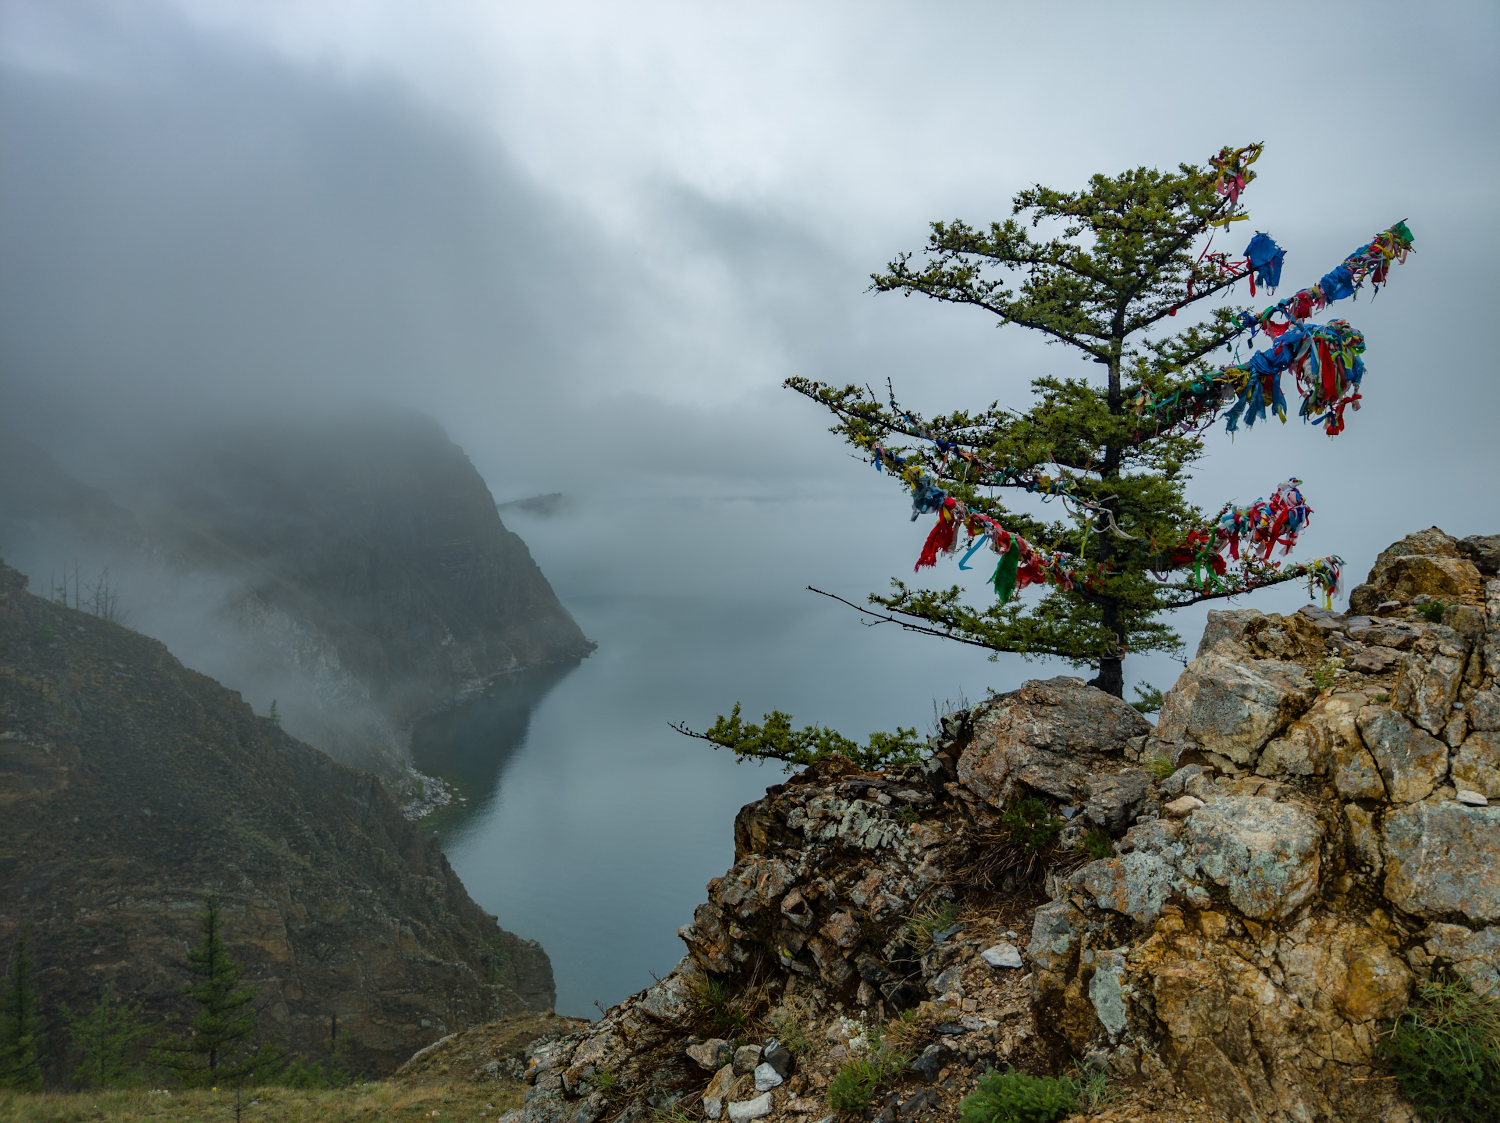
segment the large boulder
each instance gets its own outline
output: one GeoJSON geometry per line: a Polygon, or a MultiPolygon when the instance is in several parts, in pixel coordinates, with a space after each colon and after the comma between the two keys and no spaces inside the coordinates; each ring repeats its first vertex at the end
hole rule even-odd
{"type": "Polygon", "coordinates": [[[1255,765],[1262,748],[1308,710],[1318,693],[1303,667],[1294,663],[1238,657],[1221,649],[1195,659],[1165,697],[1154,736],[1161,751],[1175,762],[1189,749],[1215,753],[1241,765],[1255,765]]]}
{"type": "Polygon", "coordinates": [[[975,711],[973,737],[957,763],[959,782],[994,807],[1001,807],[1029,789],[1069,803],[1089,798],[1089,773],[1101,757],[1119,757],[1132,739],[1149,734],[1152,726],[1134,709],[1120,699],[1085,684],[1081,679],[1061,676],[1047,681],[1028,680],[1019,690],[999,696],[975,711]]]}
{"type": "Polygon", "coordinates": [[[1317,820],[1299,807],[1256,796],[1216,797],[1189,816],[1183,833],[1189,856],[1200,875],[1228,889],[1229,899],[1244,915],[1259,920],[1279,919],[1288,915],[1318,892],[1322,830],[1317,820]]]}
{"type": "Polygon", "coordinates": [[[1500,731],[1475,731],[1469,733],[1456,752],[1452,764],[1452,778],[1457,787],[1477,792],[1491,799],[1500,798],[1500,731]]]}
{"type": "Polygon", "coordinates": [[[1494,576],[1500,573],[1500,535],[1475,535],[1455,543],[1459,555],[1475,564],[1480,573],[1490,576],[1494,576]]]}
{"type": "Polygon", "coordinates": [[[1414,654],[1407,658],[1392,698],[1394,705],[1424,729],[1433,734],[1441,734],[1458,694],[1465,670],[1467,650],[1459,636],[1444,626],[1427,631],[1447,634],[1423,636],[1415,645],[1414,654]]]}
{"type": "Polygon", "coordinates": [[[1360,709],[1357,720],[1360,734],[1379,768],[1389,798],[1395,803],[1409,803],[1426,798],[1444,779],[1448,770],[1448,747],[1436,738],[1414,726],[1401,714],[1386,706],[1370,705],[1360,709]]]}
{"type": "Polygon", "coordinates": [[[1439,922],[1431,925],[1421,935],[1426,942],[1424,950],[1430,958],[1447,963],[1479,993],[1500,998],[1500,925],[1475,931],[1464,926],[1439,922]]]}
{"type": "Polygon", "coordinates": [[[1304,716],[1290,725],[1282,736],[1268,743],[1256,767],[1257,774],[1268,777],[1306,778],[1328,776],[1344,799],[1376,799],[1385,797],[1385,789],[1374,761],[1363,743],[1357,725],[1357,714],[1369,701],[1364,694],[1342,693],[1320,698],[1304,716]]]}
{"type": "Polygon", "coordinates": [[[1373,613],[1382,602],[1394,600],[1408,603],[1421,593],[1446,601],[1476,597],[1480,590],[1480,573],[1473,562],[1461,556],[1457,540],[1435,527],[1410,535],[1389,547],[1379,555],[1365,583],[1350,591],[1350,611],[1358,613],[1373,613]]]}
{"type": "Polygon", "coordinates": [[[1399,908],[1414,915],[1437,919],[1457,914],[1484,925],[1500,919],[1500,811],[1500,807],[1474,807],[1448,801],[1437,803],[1416,803],[1389,813],[1382,826],[1386,859],[1385,896],[1399,908]]]}
{"type": "Polygon", "coordinates": [[[1265,614],[1255,609],[1238,609],[1234,610],[1212,610],[1208,612],[1205,627],[1196,654],[1201,657],[1223,644],[1236,645],[1243,640],[1246,629],[1252,621],[1260,618],[1265,614]]]}

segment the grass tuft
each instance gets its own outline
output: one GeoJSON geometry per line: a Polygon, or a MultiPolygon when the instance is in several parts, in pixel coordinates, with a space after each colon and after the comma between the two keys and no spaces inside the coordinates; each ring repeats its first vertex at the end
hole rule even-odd
{"type": "Polygon", "coordinates": [[[1414,1004],[1399,1018],[1384,1042],[1384,1053],[1405,1095],[1434,1123],[1500,1118],[1500,1002],[1477,994],[1465,983],[1433,981],[1421,984],[1414,1004]]]}
{"type": "Polygon", "coordinates": [[[956,923],[958,912],[956,905],[951,902],[944,902],[943,904],[930,908],[919,914],[910,921],[911,944],[919,954],[932,947],[934,934],[956,923]]]}
{"type": "Polygon", "coordinates": [[[731,1039],[745,1035],[752,1025],[752,1019],[742,1003],[729,993],[724,986],[710,976],[700,975],[694,982],[692,988],[699,1015],[720,1038],[731,1039]]]}
{"type": "Polygon", "coordinates": [[[1146,762],[1147,769],[1156,780],[1164,780],[1171,776],[1176,770],[1176,766],[1166,755],[1159,755],[1146,762]]]}
{"type": "Polygon", "coordinates": [[[1068,1078],[1036,1077],[1014,1070],[1002,1073],[991,1070],[978,1083],[975,1090],[960,1103],[961,1123],[1054,1123],[1076,1110],[1082,1090],[1078,1081],[1068,1078]]]}

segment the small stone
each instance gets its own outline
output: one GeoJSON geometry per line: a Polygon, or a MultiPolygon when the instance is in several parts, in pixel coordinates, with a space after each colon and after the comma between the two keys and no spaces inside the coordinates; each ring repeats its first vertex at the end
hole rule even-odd
{"type": "Polygon", "coordinates": [[[919,1056],[908,1067],[908,1071],[915,1073],[927,1083],[936,1083],[948,1052],[947,1047],[941,1043],[934,1043],[927,1046],[919,1056]]]}
{"type": "Polygon", "coordinates": [[[931,938],[933,944],[938,944],[944,942],[961,931],[963,926],[960,924],[953,924],[933,934],[931,938]]]}
{"type": "Polygon", "coordinates": [[[905,1123],[916,1118],[921,1114],[938,1106],[940,1099],[936,1089],[928,1088],[921,1090],[900,1104],[897,1115],[901,1123],[905,1123]]]}
{"type": "Polygon", "coordinates": [[[733,1056],[733,1069],[736,1075],[743,1075],[752,1073],[761,1062],[762,1048],[758,1045],[751,1044],[742,1046],[735,1050],[733,1056]]]}
{"type": "Polygon", "coordinates": [[[703,1093],[702,1103],[705,1113],[709,1119],[718,1119],[723,1111],[723,1106],[735,1082],[735,1072],[732,1064],[725,1064],[715,1075],[703,1093]]]}
{"type": "Polygon", "coordinates": [[[784,1081],[782,1076],[770,1063],[761,1063],[755,1068],[753,1074],[756,1092],[765,1092],[780,1085],[784,1081]]]}
{"type": "Polygon", "coordinates": [[[1023,963],[1020,951],[1013,945],[1009,943],[1003,943],[987,949],[981,952],[981,958],[992,967],[1001,968],[1021,968],[1023,963]]]}
{"type": "Polygon", "coordinates": [[[792,1057],[790,1051],[778,1039],[770,1039],[765,1043],[762,1056],[763,1063],[769,1064],[783,1077],[787,1076],[792,1064],[792,1057]]]}
{"type": "Polygon", "coordinates": [[[796,1097],[786,1104],[786,1110],[793,1114],[812,1114],[822,1109],[822,1103],[816,1099],[796,1097]]]}
{"type": "Polygon", "coordinates": [[[1184,795],[1166,804],[1162,807],[1166,814],[1173,818],[1185,818],[1194,811],[1204,806],[1204,801],[1190,795],[1184,795]]]}
{"type": "Polygon", "coordinates": [[[773,1107],[772,1094],[768,1091],[757,1097],[746,1101],[730,1102],[727,1106],[728,1117],[731,1123],[747,1123],[747,1121],[761,1118],[771,1114],[773,1107]]]}
{"type": "Polygon", "coordinates": [[[1456,794],[1456,800],[1460,803],[1472,806],[1484,807],[1488,805],[1488,799],[1483,795],[1477,792],[1471,790],[1459,789],[1456,794]]]}
{"type": "Polygon", "coordinates": [[[689,1045],[685,1051],[687,1056],[706,1071],[715,1072],[732,1061],[732,1052],[729,1042],[722,1039],[712,1038],[700,1044],[689,1045]]]}

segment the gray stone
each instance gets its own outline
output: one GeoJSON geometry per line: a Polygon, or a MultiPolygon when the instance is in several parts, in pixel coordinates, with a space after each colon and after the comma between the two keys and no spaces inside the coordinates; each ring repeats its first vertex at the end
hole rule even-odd
{"type": "Polygon", "coordinates": [[[1374,623],[1362,628],[1350,628],[1350,638],[1368,647],[1398,653],[1412,647],[1420,634],[1415,626],[1399,621],[1374,623]]]}
{"type": "Polygon", "coordinates": [[[908,1071],[915,1073],[928,1084],[936,1083],[949,1051],[946,1046],[939,1042],[928,1045],[923,1051],[908,1067],[908,1071]]]}
{"type": "Polygon", "coordinates": [[[1371,705],[1360,709],[1357,720],[1359,732],[1380,771],[1388,797],[1394,802],[1407,803],[1425,798],[1446,776],[1448,769],[1448,748],[1441,741],[1411,724],[1405,717],[1388,707],[1371,705]]]}
{"type": "Polygon", "coordinates": [[[1178,875],[1175,867],[1158,855],[1146,851],[1138,850],[1119,858],[1097,860],[1086,865],[1069,879],[1068,886],[1085,889],[1102,908],[1130,916],[1141,924],[1148,924],[1154,921],[1171,892],[1178,875]]]}
{"type": "Polygon", "coordinates": [[[1231,902],[1244,914],[1258,920],[1282,919],[1312,897],[1318,889],[1320,866],[1319,851],[1323,833],[1318,821],[1299,807],[1256,796],[1216,797],[1186,820],[1184,835],[1193,864],[1205,877],[1228,889],[1231,902]]]}
{"type": "Polygon", "coordinates": [[[1149,732],[1152,726],[1128,704],[1071,676],[1027,681],[1018,689],[973,709],[975,731],[957,766],[959,782],[990,804],[1001,808],[1027,788],[1068,803],[1086,794],[1093,759],[1100,755],[1122,755],[1130,739],[1149,732]]]}
{"type": "Polygon", "coordinates": [[[1122,856],[1136,850],[1148,853],[1169,854],[1181,831],[1181,824],[1169,819],[1156,819],[1138,823],[1117,843],[1117,850],[1122,856]]]}
{"type": "Polygon", "coordinates": [[[792,1055],[785,1045],[777,1039],[772,1038],[766,1042],[762,1054],[762,1061],[772,1066],[778,1074],[784,1077],[789,1073],[792,1063],[792,1055]]]}
{"type": "Polygon", "coordinates": [[[1476,791],[1459,788],[1456,792],[1455,798],[1459,803],[1471,806],[1483,807],[1488,805],[1488,797],[1476,791]]]}
{"type": "Polygon", "coordinates": [[[772,1113],[773,1101],[771,1093],[767,1091],[751,1100],[727,1103],[728,1118],[732,1123],[747,1123],[751,1120],[762,1118],[772,1113]]]}
{"type": "Polygon", "coordinates": [[[1476,992],[1500,999],[1500,925],[1475,931],[1462,926],[1444,923],[1434,923],[1420,935],[1426,940],[1426,949],[1429,955],[1448,962],[1470,985],[1476,992]]]}
{"type": "Polygon", "coordinates": [[[1464,604],[1455,604],[1446,606],[1442,616],[1442,624],[1454,630],[1464,641],[1466,646],[1470,644],[1484,633],[1486,626],[1485,610],[1476,606],[1464,604]]]}
{"type": "Polygon", "coordinates": [[[992,967],[1001,968],[1020,968],[1024,965],[1019,949],[1009,943],[1003,943],[986,949],[980,953],[983,960],[992,967]]]}
{"type": "Polygon", "coordinates": [[[1159,788],[1163,796],[1174,797],[1184,793],[1193,779],[1204,775],[1209,772],[1202,765],[1186,765],[1176,769],[1173,773],[1160,783],[1159,788]]]}
{"type": "Polygon", "coordinates": [[[1166,696],[1154,737],[1175,762],[1189,746],[1224,756],[1238,764],[1254,764],[1263,746],[1307,710],[1319,693],[1300,665],[1272,660],[1249,660],[1215,651],[1193,660],[1166,696]]]}
{"type": "Polygon", "coordinates": [[[1500,731],[1470,732],[1453,757],[1452,775],[1455,785],[1478,793],[1489,798],[1500,798],[1500,731]]]}
{"type": "Polygon", "coordinates": [[[1139,769],[1128,769],[1120,773],[1096,776],[1089,780],[1089,796],[1083,812],[1086,817],[1098,826],[1112,833],[1122,831],[1137,817],[1140,807],[1150,793],[1152,780],[1147,773],[1139,769]]]}
{"type": "Polygon", "coordinates": [[[1059,899],[1039,908],[1034,917],[1032,935],[1027,948],[1027,955],[1038,968],[1044,971],[1060,973],[1070,961],[1086,924],[1086,916],[1067,899],[1059,899]]]}
{"type": "Polygon", "coordinates": [[[1474,564],[1481,574],[1494,577],[1500,570],[1500,535],[1472,535],[1455,543],[1459,554],[1474,564]]]}
{"type": "Polygon", "coordinates": [[[1500,879],[1495,872],[1500,866],[1500,807],[1470,807],[1456,802],[1415,803],[1388,813],[1382,826],[1386,860],[1385,895],[1396,906],[1413,915],[1436,918],[1455,913],[1485,925],[1500,920],[1500,879]]]}
{"type": "Polygon", "coordinates": [[[689,1045],[684,1052],[701,1068],[707,1071],[716,1072],[726,1064],[730,1063],[732,1051],[728,1040],[713,1038],[702,1043],[689,1045]]]}
{"type": "Polygon", "coordinates": [[[733,1069],[737,1076],[752,1073],[761,1061],[762,1049],[760,1045],[748,1044],[734,1050],[733,1059],[733,1069]]]}
{"type": "Polygon", "coordinates": [[[1383,646],[1371,646],[1359,651],[1345,661],[1345,668],[1365,674],[1382,674],[1392,666],[1400,663],[1402,656],[1400,652],[1392,648],[1383,646]]]}
{"type": "Polygon", "coordinates": [[[956,990],[962,993],[961,978],[963,971],[962,965],[955,965],[945,970],[935,977],[929,985],[932,994],[941,996],[956,990]]]}
{"type": "Polygon", "coordinates": [[[1394,706],[1429,733],[1438,734],[1443,730],[1462,681],[1465,661],[1461,653],[1447,654],[1440,649],[1430,655],[1413,657],[1406,661],[1392,697],[1394,706]]]}
{"type": "Polygon", "coordinates": [[[1126,956],[1123,949],[1118,951],[1106,951],[1093,954],[1094,973],[1089,983],[1089,998],[1099,1021],[1111,1038],[1117,1038],[1127,1024],[1125,1001],[1120,980],[1126,970],[1126,956]]]}
{"type": "Polygon", "coordinates": [[[783,1081],[783,1076],[771,1064],[762,1062],[752,1071],[756,1092],[765,1092],[780,1085],[783,1081]]]}
{"type": "Polygon", "coordinates": [[[1239,610],[1208,611],[1205,628],[1196,655],[1201,657],[1223,643],[1234,644],[1241,642],[1249,622],[1264,616],[1259,610],[1251,609],[1237,609],[1239,610]]]}
{"type": "Polygon", "coordinates": [[[919,1091],[901,1103],[897,1112],[897,1116],[900,1123],[907,1123],[918,1118],[922,1114],[938,1106],[941,1101],[938,1093],[935,1089],[927,1088],[919,1091]]]}
{"type": "Polygon", "coordinates": [[[1471,729],[1477,731],[1500,731],[1500,690],[1492,688],[1476,693],[1471,697],[1466,707],[1466,711],[1471,729]]]}

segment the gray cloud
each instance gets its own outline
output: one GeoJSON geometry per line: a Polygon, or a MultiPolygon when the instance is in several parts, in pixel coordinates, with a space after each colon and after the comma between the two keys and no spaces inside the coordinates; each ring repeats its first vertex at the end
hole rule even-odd
{"type": "Polygon", "coordinates": [[[465,447],[502,500],[555,490],[581,496],[574,514],[526,532],[563,591],[663,585],[797,590],[810,579],[856,595],[907,569],[921,536],[893,485],[847,458],[810,405],[775,387],[788,373],[897,384],[924,409],[1020,399],[1031,376],[1079,370],[1073,358],[965,310],[864,294],[868,272],[923,239],[927,219],[1002,217],[1010,192],[1034,178],[1066,185],[1097,169],[1201,159],[1222,143],[1266,139],[1251,217],[1288,247],[1291,284],[1306,283],[1390,221],[1409,218],[1419,250],[1378,301],[1347,309],[1370,340],[1366,408],[1334,442],[1296,424],[1213,438],[1194,496],[1206,505],[1268,493],[1286,475],[1301,476],[1317,513],[1302,554],[1342,553],[1358,571],[1391,539],[1433,521],[1458,534],[1497,530],[1497,394],[1486,324],[1497,294],[1493,266],[1497,20],[1492,6],[1443,5],[1404,25],[1405,9],[1356,5],[1287,17],[1281,8],[1208,16],[1197,6],[1055,9],[1024,17],[1005,7],[771,9],[755,26],[681,9],[558,9],[557,14],[455,8],[424,23],[404,6],[178,9],[150,4],[58,6],[10,0],[0,43],[0,383],[7,419],[104,484],[110,445],[232,411],[377,395],[431,411],[465,447]]]}

